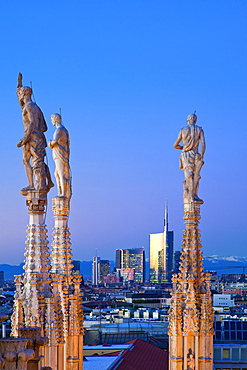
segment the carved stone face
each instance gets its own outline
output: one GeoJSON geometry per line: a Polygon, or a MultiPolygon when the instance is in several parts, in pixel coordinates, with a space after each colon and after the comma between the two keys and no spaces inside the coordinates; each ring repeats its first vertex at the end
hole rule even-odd
{"type": "Polygon", "coordinates": [[[52,115],[51,116],[51,121],[54,126],[56,126],[56,123],[59,123],[60,125],[61,121],[61,116],[58,114],[54,114],[52,115]]]}
{"type": "Polygon", "coordinates": [[[32,89],[29,87],[24,86],[24,87],[19,88],[17,93],[20,100],[23,100],[25,96],[31,96],[32,94],[32,89]]]}
{"type": "Polygon", "coordinates": [[[19,103],[22,109],[25,105],[25,100],[24,102],[25,97],[29,96],[30,98],[32,94],[32,89],[29,87],[23,86],[25,87],[22,87],[18,89],[17,90],[17,94],[19,102],[19,103]]]}

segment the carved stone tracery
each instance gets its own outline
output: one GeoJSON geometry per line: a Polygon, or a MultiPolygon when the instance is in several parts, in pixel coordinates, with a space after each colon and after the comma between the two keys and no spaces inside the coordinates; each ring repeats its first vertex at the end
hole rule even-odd
{"type": "MultiPolygon", "coordinates": [[[[69,206],[69,199],[53,198],[53,206],[55,223],[53,231],[52,251],[50,256],[48,245],[46,224],[44,225],[46,201],[42,193],[35,191],[30,191],[26,200],[29,212],[30,222],[27,229],[27,235],[24,270],[24,274],[15,277],[16,289],[14,305],[14,311],[12,317],[12,336],[19,337],[25,328],[40,327],[40,336],[48,338],[48,343],[45,343],[42,365],[48,365],[54,369],[58,366],[62,370],[67,370],[68,363],[74,362],[73,369],[82,369],[82,342],[83,330],[82,297],[80,290],[81,276],[73,276],[72,269],[72,258],[70,234],[68,226],[69,206]],[[69,354],[65,363],[66,353],[69,354]],[[77,347],[79,352],[75,353],[77,347]]],[[[17,360],[21,363],[26,355],[22,353],[17,360]]],[[[41,361],[33,359],[32,361],[41,361]]]]}
{"type": "Polygon", "coordinates": [[[171,304],[169,312],[169,322],[170,370],[193,370],[196,368],[199,370],[212,370],[213,322],[213,311],[211,303],[210,282],[211,275],[204,272],[203,267],[201,245],[201,235],[198,226],[200,218],[200,204],[197,203],[185,204],[185,212],[184,219],[186,228],[183,233],[182,249],[180,262],[179,273],[172,278],[173,286],[171,304]],[[200,352],[203,347],[206,349],[203,353],[200,352]],[[200,361],[197,360],[200,356],[200,361]]]}

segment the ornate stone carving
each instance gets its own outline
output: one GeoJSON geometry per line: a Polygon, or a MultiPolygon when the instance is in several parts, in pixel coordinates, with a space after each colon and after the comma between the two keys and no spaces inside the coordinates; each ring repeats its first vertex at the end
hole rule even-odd
{"type": "Polygon", "coordinates": [[[187,360],[188,370],[194,370],[195,368],[195,358],[193,354],[191,349],[190,348],[187,356],[187,360]]]}
{"type": "Polygon", "coordinates": [[[187,118],[188,126],[183,128],[179,133],[177,139],[174,144],[174,148],[183,150],[180,156],[180,169],[184,170],[185,180],[183,183],[184,185],[184,202],[191,202],[202,201],[198,196],[198,192],[200,176],[200,172],[203,165],[204,164],[203,159],[206,145],[205,144],[204,133],[201,127],[196,125],[197,117],[195,114],[190,114],[187,118]],[[198,151],[199,145],[201,142],[201,152],[198,151]],[[183,141],[183,145],[179,145],[181,141],[183,141]]]}
{"type": "Polygon", "coordinates": [[[61,120],[61,116],[58,114],[53,114],[51,117],[52,124],[56,127],[56,129],[53,136],[53,140],[49,142],[49,146],[52,150],[53,158],[55,162],[56,169],[55,170],[55,175],[57,184],[58,192],[58,197],[65,197],[70,199],[72,194],[71,187],[71,174],[69,162],[70,150],[70,143],[69,134],[66,128],[62,125],[61,120]]]}
{"type": "Polygon", "coordinates": [[[28,206],[28,210],[29,210],[31,214],[37,213],[44,213],[47,202],[47,193],[43,191],[42,191],[31,190],[27,192],[26,199],[26,205],[28,206]]]}
{"type": "Polygon", "coordinates": [[[83,324],[82,301],[82,297],[80,289],[81,275],[73,275],[72,270],[72,254],[71,249],[70,234],[68,226],[69,210],[69,199],[67,198],[57,197],[52,199],[52,207],[54,214],[54,222],[51,258],[52,256],[52,265],[51,269],[53,282],[53,293],[60,306],[62,321],[60,325],[62,326],[63,339],[65,343],[65,347],[70,355],[67,361],[74,368],[79,370],[82,366],[82,352],[83,324]]]}
{"type": "MultiPolygon", "coordinates": [[[[43,161],[45,151],[41,145],[40,160],[36,160],[38,150],[29,147],[32,143],[32,128],[39,129],[43,122],[40,109],[32,102],[29,88],[22,88],[21,75],[18,86],[18,94],[20,103],[23,109],[23,120],[25,128],[24,139],[20,141],[19,146],[24,146],[25,162],[29,183],[28,187],[23,189],[21,193],[26,195],[26,203],[28,207],[29,219],[26,244],[24,274],[16,277],[16,289],[12,322],[12,334],[14,338],[10,340],[11,344],[6,352],[0,340],[0,369],[2,360],[7,364],[6,370],[16,369],[17,362],[20,370],[27,370],[27,361],[30,368],[69,370],[67,369],[80,370],[83,366],[83,328],[82,295],[80,290],[81,276],[72,274],[72,258],[70,232],[68,226],[69,208],[71,189],[69,194],[67,186],[65,195],[63,194],[64,188],[60,183],[60,195],[52,200],[52,206],[55,222],[53,232],[52,251],[50,259],[45,221],[45,216],[47,201],[47,192],[49,188],[49,182],[43,161]],[[25,345],[17,350],[13,347],[13,343],[18,343],[20,336],[25,336],[25,345]],[[34,118],[29,116],[30,110],[28,105],[32,106],[34,118]],[[33,168],[31,167],[29,161],[32,155],[33,168]],[[34,186],[33,175],[35,179],[35,190],[34,186]]],[[[40,144],[45,137],[40,132],[40,144]]],[[[59,145],[63,144],[59,141],[59,145]]]]}
{"type": "Polygon", "coordinates": [[[211,275],[203,273],[203,267],[201,245],[201,236],[199,228],[200,214],[200,207],[203,202],[198,197],[198,186],[200,177],[199,173],[203,162],[202,160],[205,149],[205,144],[204,135],[202,129],[195,125],[195,116],[188,116],[189,127],[181,130],[177,140],[174,145],[176,149],[183,149],[180,159],[182,168],[185,172],[184,191],[184,217],[185,229],[183,233],[182,248],[180,261],[179,274],[173,276],[173,286],[171,304],[169,315],[169,342],[170,370],[212,370],[213,364],[212,358],[213,346],[213,312],[211,304],[210,283],[211,275]],[[198,154],[198,146],[200,142],[202,144],[201,155],[198,154]],[[178,145],[182,139],[185,147],[178,145]]]}
{"type": "Polygon", "coordinates": [[[4,368],[7,370],[27,370],[27,362],[33,358],[35,354],[33,350],[28,348],[28,339],[19,338],[15,339],[6,338],[0,340],[0,352],[2,353],[2,357],[0,360],[0,368],[4,368]]]}
{"type": "Polygon", "coordinates": [[[22,111],[22,116],[24,127],[24,136],[17,145],[17,147],[23,147],[23,161],[29,185],[21,190],[21,194],[26,196],[29,190],[35,190],[48,192],[50,188],[54,186],[53,182],[52,182],[48,166],[44,161],[46,154],[45,149],[47,145],[44,133],[47,131],[47,126],[42,112],[35,102],[33,102],[31,98],[32,94],[32,89],[29,87],[22,86],[22,76],[20,73],[18,77],[17,95],[22,111]],[[32,165],[31,167],[30,160],[32,158],[32,165]]]}

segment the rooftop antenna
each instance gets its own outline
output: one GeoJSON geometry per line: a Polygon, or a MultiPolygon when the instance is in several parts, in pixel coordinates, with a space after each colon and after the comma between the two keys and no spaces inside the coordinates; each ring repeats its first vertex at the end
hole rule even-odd
{"type": "Polygon", "coordinates": [[[36,105],[36,102],[35,97],[33,92],[32,81],[30,81],[30,87],[31,85],[33,99],[36,105]]]}
{"type": "Polygon", "coordinates": [[[164,218],[164,230],[166,230],[167,232],[168,228],[168,202],[167,197],[165,203],[164,218]]]}

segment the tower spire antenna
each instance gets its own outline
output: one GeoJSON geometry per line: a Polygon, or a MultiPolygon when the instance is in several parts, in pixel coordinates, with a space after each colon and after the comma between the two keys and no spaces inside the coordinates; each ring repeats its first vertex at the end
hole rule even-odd
{"type": "Polygon", "coordinates": [[[164,228],[166,228],[166,226],[168,230],[168,203],[167,197],[165,201],[164,217],[164,228]]]}

